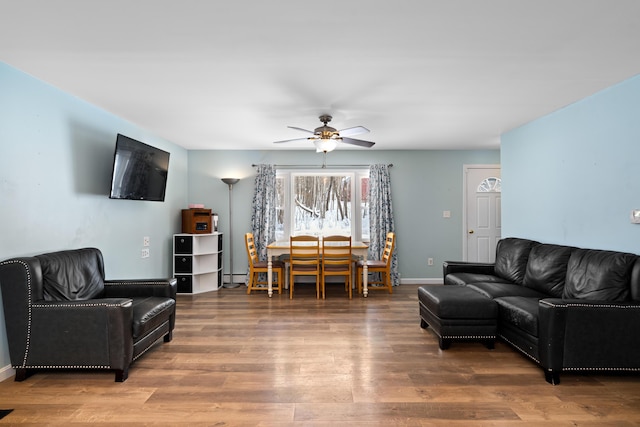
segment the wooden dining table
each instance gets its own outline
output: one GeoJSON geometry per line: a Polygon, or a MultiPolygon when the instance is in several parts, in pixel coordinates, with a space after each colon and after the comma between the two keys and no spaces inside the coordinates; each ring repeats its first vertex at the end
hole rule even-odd
{"type": "MultiPolygon", "coordinates": [[[[290,252],[290,244],[289,240],[283,240],[281,241],[274,241],[267,246],[268,276],[268,295],[270,299],[273,294],[272,262],[275,257],[279,257],[282,255],[288,255],[290,252]]],[[[352,253],[364,261],[363,274],[363,296],[366,297],[368,296],[367,280],[368,276],[367,258],[368,252],[368,244],[355,241],[357,242],[352,242],[352,253]]]]}

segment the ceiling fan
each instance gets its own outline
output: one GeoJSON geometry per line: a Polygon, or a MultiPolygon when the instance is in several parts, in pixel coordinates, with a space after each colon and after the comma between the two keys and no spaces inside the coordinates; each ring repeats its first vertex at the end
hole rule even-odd
{"type": "Polygon", "coordinates": [[[331,151],[336,148],[338,142],[342,142],[348,144],[367,148],[371,147],[376,143],[352,138],[350,137],[369,132],[368,129],[362,126],[357,126],[339,130],[327,125],[333,118],[329,115],[321,115],[319,118],[323,125],[313,130],[314,131],[292,126],[287,127],[312,134],[312,136],[273,142],[276,143],[282,143],[302,141],[308,140],[313,142],[316,147],[316,151],[325,153],[331,151]]]}

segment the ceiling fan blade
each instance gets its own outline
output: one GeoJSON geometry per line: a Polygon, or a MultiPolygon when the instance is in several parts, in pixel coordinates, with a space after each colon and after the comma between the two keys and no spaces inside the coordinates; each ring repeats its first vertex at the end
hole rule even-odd
{"type": "Polygon", "coordinates": [[[286,126],[289,128],[305,132],[309,133],[314,134],[314,131],[309,130],[297,127],[291,126],[286,126]]]}
{"type": "Polygon", "coordinates": [[[366,128],[362,126],[354,126],[356,127],[352,127],[340,130],[339,131],[340,136],[345,137],[349,137],[353,136],[370,132],[369,129],[366,128]]]}
{"type": "Polygon", "coordinates": [[[376,144],[373,142],[350,138],[341,137],[342,142],[348,144],[364,147],[369,148],[376,144]]]}
{"type": "Polygon", "coordinates": [[[273,143],[281,143],[296,142],[300,142],[307,141],[312,139],[314,138],[309,138],[306,137],[302,138],[298,138],[286,140],[276,141],[273,143]]]}

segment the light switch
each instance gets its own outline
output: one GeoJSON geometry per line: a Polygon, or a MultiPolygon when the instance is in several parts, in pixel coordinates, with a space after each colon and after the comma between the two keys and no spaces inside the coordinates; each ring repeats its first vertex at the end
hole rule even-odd
{"type": "Polygon", "coordinates": [[[631,223],[638,224],[640,224],[640,209],[636,209],[631,212],[631,223]]]}
{"type": "Polygon", "coordinates": [[[443,218],[450,218],[451,216],[451,211],[447,210],[446,210],[444,211],[443,212],[443,218]]]}

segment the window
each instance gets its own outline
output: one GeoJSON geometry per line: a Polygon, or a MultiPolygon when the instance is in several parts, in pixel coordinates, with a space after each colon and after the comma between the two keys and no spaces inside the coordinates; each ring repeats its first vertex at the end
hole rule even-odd
{"type": "Polygon", "coordinates": [[[277,207],[276,240],[286,240],[291,235],[309,234],[318,236],[335,234],[352,236],[354,241],[369,241],[369,227],[367,194],[368,186],[368,170],[357,171],[341,170],[328,171],[278,170],[276,179],[277,207]]]}
{"type": "Polygon", "coordinates": [[[485,179],[478,185],[477,192],[501,192],[501,179],[494,177],[490,177],[485,179]]]}

